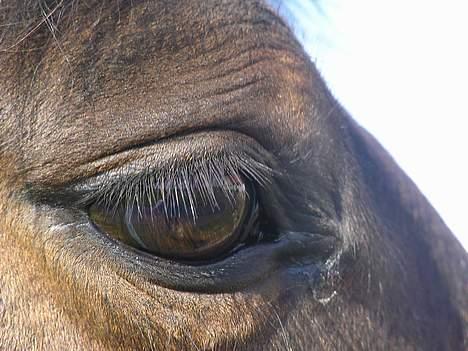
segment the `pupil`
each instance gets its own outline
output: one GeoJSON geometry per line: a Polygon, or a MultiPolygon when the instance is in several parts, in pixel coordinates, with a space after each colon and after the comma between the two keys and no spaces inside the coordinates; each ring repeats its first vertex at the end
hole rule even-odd
{"type": "Polygon", "coordinates": [[[248,199],[243,184],[227,194],[222,188],[214,188],[210,197],[203,196],[199,190],[194,189],[191,202],[186,198],[179,195],[178,202],[174,195],[168,205],[161,199],[153,201],[148,201],[119,210],[113,217],[110,211],[104,211],[100,208],[101,215],[96,215],[92,207],[90,213],[93,220],[110,235],[134,247],[162,257],[185,259],[209,259],[230,249],[237,243],[240,236],[240,227],[246,215],[248,199]]]}

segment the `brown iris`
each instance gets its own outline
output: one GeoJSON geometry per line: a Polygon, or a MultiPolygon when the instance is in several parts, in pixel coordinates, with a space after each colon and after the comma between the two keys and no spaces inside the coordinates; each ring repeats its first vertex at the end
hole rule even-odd
{"type": "Polygon", "coordinates": [[[198,260],[209,259],[226,253],[241,242],[242,232],[241,228],[249,209],[249,199],[243,186],[228,192],[224,189],[214,187],[208,196],[197,189],[190,189],[190,196],[181,191],[178,196],[172,196],[171,200],[155,197],[150,200],[137,201],[132,205],[112,206],[96,203],[90,206],[89,213],[91,220],[106,234],[128,245],[162,257],[187,260],[198,260]]]}

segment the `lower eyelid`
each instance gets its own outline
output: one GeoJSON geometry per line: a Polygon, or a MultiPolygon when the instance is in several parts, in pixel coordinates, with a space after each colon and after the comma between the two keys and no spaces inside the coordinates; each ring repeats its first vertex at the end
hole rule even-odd
{"type": "Polygon", "coordinates": [[[249,248],[235,252],[223,260],[199,265],[190,265],[140,252],[124,246],[112,239],[108,239],[114,248],[110,251],[117,261],[115,268],[121,272],[120,274],[137,285],[142,277],[150,282],[166,288],[186,292],[209,293],[226,293],[235,292],[254,284],[257,285],[269,278],[274,271],[286,269],[290,266],[293,270],[296,265],[303,266],[302,256],[306,258],[309,266],[315,272],[314,276],[318,278],[326,260],[335,250],[335,238],[309,233],[286,233],[285,236],[269,244],[255,245],[249,248]],[[314,258],[309,258],[309,253],[320,252],[320,255],[314,258]],[[310,237],[317,237],[315,241],[310,237]],[[327,247],[324,251],[321,247],[327,247]],[[253,271],[252,267],[257,267],[253,271]]]}
{"type": "Polygon", "coordinates": [[[225,259],[202,265],[191,266],[172,260],[153,256],[131,248],[113,239],[103,235],[82,210],[42,206],[37,209],[39,216],[43,215],[50,219],[48,226],[50,237],[45,238],[49,250],[54,250],[57,260],[56,264],[66,270],[79,269],[69,266],[71,262],[81,262],[77,266],[103,264],[101,271],[123,277],[141,288],[150,284],[179,291],[206,293],[223,293],[239,291],[250,286],[257,286],[278,270],[287,274],[295,274],[297,265],[307,264],[311,276],[320,277],[321,269],[328,269],[324,262],[334,255],[338,247],[337,239],[326,234],[302,233],[278,233],[278,238],[274,241],[252,246],[235,252],[225,259]],[[62,243],[74,243],[65,245],[62,243]]]}

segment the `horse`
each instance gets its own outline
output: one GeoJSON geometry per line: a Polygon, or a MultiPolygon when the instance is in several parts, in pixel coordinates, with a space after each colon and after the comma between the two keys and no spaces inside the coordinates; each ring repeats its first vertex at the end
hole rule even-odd
{"type": "Polygon", "coordinates": [[[335,99],[293,33],[276,9],[259,0],[183,0],[177,1],[119,0],[4,0],[0,2],[0,298],[0,350],[467,350],[467,254],[423,195],[376,140],[353,120],[335,99]]]}

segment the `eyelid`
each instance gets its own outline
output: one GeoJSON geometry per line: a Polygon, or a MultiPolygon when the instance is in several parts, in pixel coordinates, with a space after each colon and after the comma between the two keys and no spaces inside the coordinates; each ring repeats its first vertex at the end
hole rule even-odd
{"type": "Polygon", "coordinates": [[[155,169],[147,166],[140,170],[133,168],[128,169],[124,168],[119,170],[118,173],[113,172],[99,176],[99,180],[91,178],[91,183],[80,184],[74,190],[83,194],[77,204],[83,205],[95,202],[104,202],[115,208],[123,204],[127,206],[139,201],[146,199],[154,202],[158,196],[172,201],[180,196],[184,204],[191,199],[183,197],[187,194],[190,198],[193,188],[203,191],[207,194],[208,200],[213,194],[213,189],[217,187],[223,190],[228,196],[233,189],[243,185],[243,177],[263,187],[270,182],[271,170],[253,159],[227,155],[218,156],[211,158],[204,158],[200,160],[191,160],[187,163],[160,169],[155,169]],[[160,193],[155,195],[155,191],[160,193]]]}
{"type": "Polygon", "coordinates": [[[242,152],[228,153],[223,153],[225,152],[211,155],[206,154],[201,157],[194,157],[182,160],[176,159],[170,160],[161,164],[160,160],[154,159],[150,157],[136,160],[125,165],[99,174],[93,177],[87,178],[81,181],[74,182],[71,188],[76,191],[81,191],[96,190],[105,186],[112,186],[121,184],[127,182],[129,178],[137,178],[146,175],[159,175],[173,173],[176,177],[180,170],[188,170],[209,165],[215,163],[219,172],[222,168],[227,171],[236,171],[241,172],[261,184],[267,183],[272,176],[277,172],[265,163],[257,160],[250,155],[242,152]]]}
{"type": "Polygon", "coordinates": [[[249,137],[235,133],[226,134],[218,132],[197,133],[197,134],[167,143],[156,152],[127,163],[121,166],[74,184],[71,188],[72,192],[80,194],[78,205],[88,204],[97,201],[117,202],[135,200],[137,192],[148,191],[149,186],[155,188],[166,185],[186,188],[194,183],[209,186],[208,183],[226,188],[236,183],[240,177],[245,178],[263,187],[271,182],[275,172],[270,164],[274,163],[274,159],[254,141],[245,142],[249,137]],[[235,139],[232,134],[236,134],[235,139]]]}
{"type": "Polygon", "coordinates": [[[73,170],[75,175],[69,182],[53,184],[28,183],[23,190],[23,197],[37,204],[42,203],[60,207],[69,207],[82,208],[91,201],[106,193],[110,189],[116,189],[143,175],[153,174],[155,176],[165,170],[179,170],[185,166],[198,162],[221,161],[231,161],[223,164],[234,163],[237,171],[259,185],[265,185],[271,183],[274,177],[279,174],[278,160],[254,139],[242,133],[229,130],[218,130],[193,133],[169,139],[149,145],[117,153],[88,163],[73,170]],[[244,162],[233,162],[237,159],[244,162]]]}

